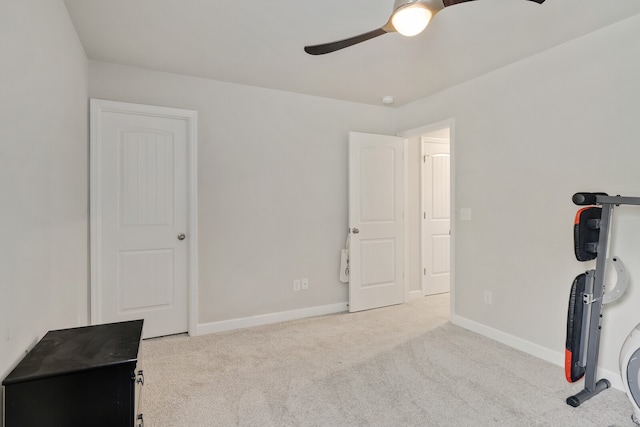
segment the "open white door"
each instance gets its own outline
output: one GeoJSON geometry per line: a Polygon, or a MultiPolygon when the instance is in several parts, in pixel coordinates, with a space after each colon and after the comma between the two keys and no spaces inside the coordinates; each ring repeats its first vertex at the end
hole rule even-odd
{"type": "Polygon", "coordinates": [[[403,213],[405,192],[404,173],[404,139],[398,137],[350,132],[349,137],[349,197],[350,259],[349,312],[365,310],[404,302],[404,222],[403,213]]]}
{"type": "Polygon", "coordinates": [[[450,292],[450,143],[422,137],[423,169],[422,197],[423,203],[422,233],[423,251],[423,282],[422,286],[424,295],[429,295],[450,292]]]}

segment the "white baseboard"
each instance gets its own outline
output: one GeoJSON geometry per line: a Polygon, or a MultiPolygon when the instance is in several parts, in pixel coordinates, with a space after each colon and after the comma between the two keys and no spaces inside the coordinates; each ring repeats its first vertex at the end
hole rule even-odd
{"type": "MultiPolygon", "coordinates": [[[[457,315],[451,314],[451,323],[499,342],[554,364],[559,366],[564,367],[564,354],[560,351],[555,351],[515,336],[468,319],[457,315]]],[[[599,368],[598,371],[599,375],[598,378],[605,378],[610,381],[612,388],[623,391],[624,387],[619,372],[611,371],[607,369],[599,368]]]]}
{"type": "Polygon", "coordinates": [[[208,323],[198,324],[195,335],[202,335],[226,331],[264,325],[305,318],[310,317],[332,314],[348,311],[348,302],[334,304],[294,310],[247,317],[208,323]]]}
{"type": "Polygon", "coordinates": [[[423,297],[423,293],[422,290],[415,290],[409,292],[408,297],[409,301],[421,298],[423,297]]]}

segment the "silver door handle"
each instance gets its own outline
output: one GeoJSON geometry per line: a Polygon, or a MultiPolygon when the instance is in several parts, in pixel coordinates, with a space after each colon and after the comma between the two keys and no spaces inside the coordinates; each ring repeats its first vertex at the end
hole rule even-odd
{"type": "Polygon", "coordinates": [[[358,234],[359,233],[359,229],[354,227],[352,230],[353,235],[354,234],[358,234]]]}
{"type": "Polygon", "coordinates": [[[182,241],[183,240],[187,237],[186,236],[184,233],[179,233],[181,234],[178,234],[177,238],[182,241]]]}

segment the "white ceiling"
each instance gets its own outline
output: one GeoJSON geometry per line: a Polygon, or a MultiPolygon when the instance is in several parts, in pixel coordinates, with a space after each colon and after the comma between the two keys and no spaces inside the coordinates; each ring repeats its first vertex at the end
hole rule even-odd
{"type": "Polygon", "coordinates": [[[449,7],[438,13],[423,33],[410,39],[393,32],[329,55],[311,56],[302,51],[304,45],[328,42],[363,33],[384,25],[391,11],[393,0],[64,0],[89,59],[243,84],[379,105],[383,95],[395,96],[395,107],[405,104],[639,13],[640,0],[547,0],[543,5],[523,0],[480,0],[449,7]]]}

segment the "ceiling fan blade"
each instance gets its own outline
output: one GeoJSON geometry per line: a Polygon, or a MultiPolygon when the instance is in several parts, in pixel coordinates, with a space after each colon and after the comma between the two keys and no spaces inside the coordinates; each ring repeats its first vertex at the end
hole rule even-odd
{"type": "Polygon", "coordinates": [[[304,47],[305,52],[312,55],[320,55],[329,53],[348,47],[385,34],[392,31],[387,25],[382,27],[353,37],[338,41],[323,44],[304,47]]]}
{"type": "Polygon", "coordinates": [[[472,0],[443,0],[443,3],[445,7],[448,7],[453,5],[470,1],[474,1],[472,0]]]}
{"type": "MultiPolygon", "coordinates": [[[[470,1],[475,1],[473,0],[443,0],[444,6],[446,7],[470,1]]],[[[539,4],[541,4],[546,0],[528,0],[535,2],[539,4]]]]}

